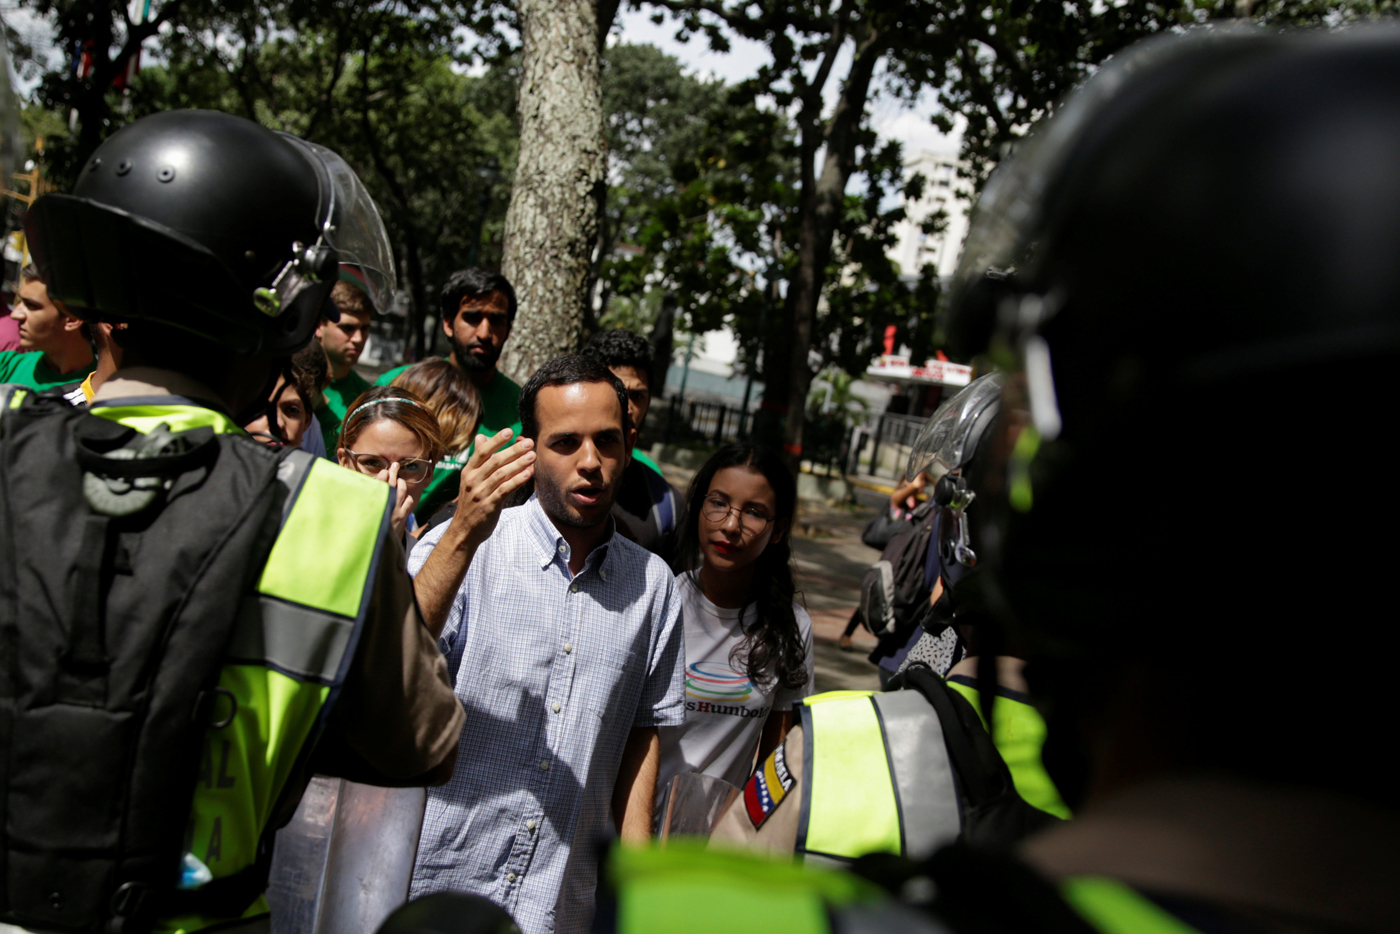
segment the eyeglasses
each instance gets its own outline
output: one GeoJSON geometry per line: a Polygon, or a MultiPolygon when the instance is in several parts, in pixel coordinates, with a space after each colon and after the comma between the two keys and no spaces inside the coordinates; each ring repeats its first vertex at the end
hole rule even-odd
{"type": "Polygon", "coordinates": [[[732,506],[725,497],[715,494],[710,494],[704,500],[702,506],[702,514],[706,520],[717,525],[726,522],[731,513],[737,513],[743,534],[757,535],[763,532],[772,519],[758,507],[752,506],[742,508],[732,506]]]}
{"type": "MultiPolygon", "coordinates": [[[[369,453],[358,453],[344,448],[362,474],[375,475],[383,471],[387,471],[394,462],[380,455],[369,453]]],[[[399,466],[398,476],[408,482],[415,482],[428,476],[434,468],[434,462],[420,458],[408,458],[397,462],[399,466]]]]}

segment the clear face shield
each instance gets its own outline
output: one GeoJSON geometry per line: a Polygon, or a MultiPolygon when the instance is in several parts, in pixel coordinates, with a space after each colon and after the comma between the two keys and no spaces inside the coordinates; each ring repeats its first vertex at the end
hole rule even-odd
{"type": "Polygon", "coordinates": [[[269,288],[257,290],[254,303],[266,314],[274,316],[290,306],[303,291],[317,284],[337,281],[343,268],[366,292],[376,310],[385,311],[395,303],[396,271],[387,233],[374,202],[353,170],[338,154],[328,148],[285,134],[288,139],[305,148],[324,171],[320,216],[322,225],[320,237],[312,244],[294,244],[294,257],[282,269],[269,288]]]}
{"type": "Polygon", "coordinates": [[[913,446],[905,477],[910,482],[921,473],[928,473],[931,480],[936,481],[945,475],[962,467],[971,453],[972,429],[983,412],[1000,398],[1004,380],[1000,373],[991,373],[979,378],[941,405],[925,425],[913,446]]]}
{"type": "MultiPolygon", "coordinates": [[[[0,21],[0,168],[8,188],[13,173],[21,168],[23,156],[22,138],[18,103],[14,95],[11,82],[10,58],[4,36],[3,21],[0,21]]],[[[4,197],[0,197],[0,206],[3,206],[4,197]]]]}

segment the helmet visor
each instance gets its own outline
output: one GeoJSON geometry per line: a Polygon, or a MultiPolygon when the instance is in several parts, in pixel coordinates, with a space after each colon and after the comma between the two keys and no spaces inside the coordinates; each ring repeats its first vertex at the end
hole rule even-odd
{"type": "Polygon", "coordinates": [[[320,159],[330,176],[333,202],[324,241],[338,251],[342,279],[363,287],[378,312],[385,312],[395,304],[396,272],[388,236],[375,203],[352,168],[336,152],[314,143],[306,143],[320,159]]]}
{"type": "Polygon", "coordinates": [[[990,373],[974,381],[951,399],[941,404],[925,425],[913,446],[906,474],[906,481],[911,480],[926,471],[934,480],[962,466],[970,452],[968,444],[974,424],[987,407],[999,399],[1004,379],[1000,373],[990,373]]]}
{"type": "MultiPolygon", "coordinates": [[[[7,189],[10,185],[11,173],[19,170],[23,157],[18,104],[11,86],[10,71],[10,58],[2,30],[0,30],[0,172],[4,173],[7,189]]],[[[4,196],[0,195],[0,204],[4,196]]],[[[31,190],[31,195],[37,194],[31,190]]]]}

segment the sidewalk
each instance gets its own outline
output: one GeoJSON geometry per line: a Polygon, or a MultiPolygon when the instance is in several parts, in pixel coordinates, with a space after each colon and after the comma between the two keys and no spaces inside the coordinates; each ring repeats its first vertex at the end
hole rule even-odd
{"type": "MultiPolygon", "coordinates": [[[[792,540],[797,588],[812,620],[816,657],[816,692],[840,689],[879,690],[876,668],[865,659],[877,642],[862,626],[853,636],[854,651],[844,653],[836,645],[859,601],[861,579],[869,566],[879,558],[877,552],[860,542],[860,533],[875,510],[871,507],[831,505],[805,499],[799,501],[797,521],[792,540]]],[[[668,480],[684,493],[695,471],[667,463],[661,465],[668,480]]]]}

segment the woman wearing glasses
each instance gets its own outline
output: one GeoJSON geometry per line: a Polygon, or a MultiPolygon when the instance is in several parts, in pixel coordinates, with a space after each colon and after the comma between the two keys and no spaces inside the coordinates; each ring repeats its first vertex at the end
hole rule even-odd
{"type": "Polygon", "coordinates": [[[666,798],[674,776],[696,771],[742,787],[757,759],[761,760],[780,745],[792,722],[791,704],[812,692],[814,664],[811,620],[796,602],[789,541],[796,500],[795,481],[774,450],[748,444],[724,446],[708,460],[690,485],[686,520],[680,532],[677,581],[686,639],[685,724],[660,729],[661,759],[658,780],[657,820],[664,820],[666,798]]]}
{"type": "Polygon", "coordinates": [[[438,421],[422,400],[407,390],[392,386],[371,388],[357,398],[349,408],[342,427],[337,455],[340,465],[388,483],[397,490],[392,520],[394,532],[401,537],[416,530],[412,512],[444,449],[438,421]]]}

